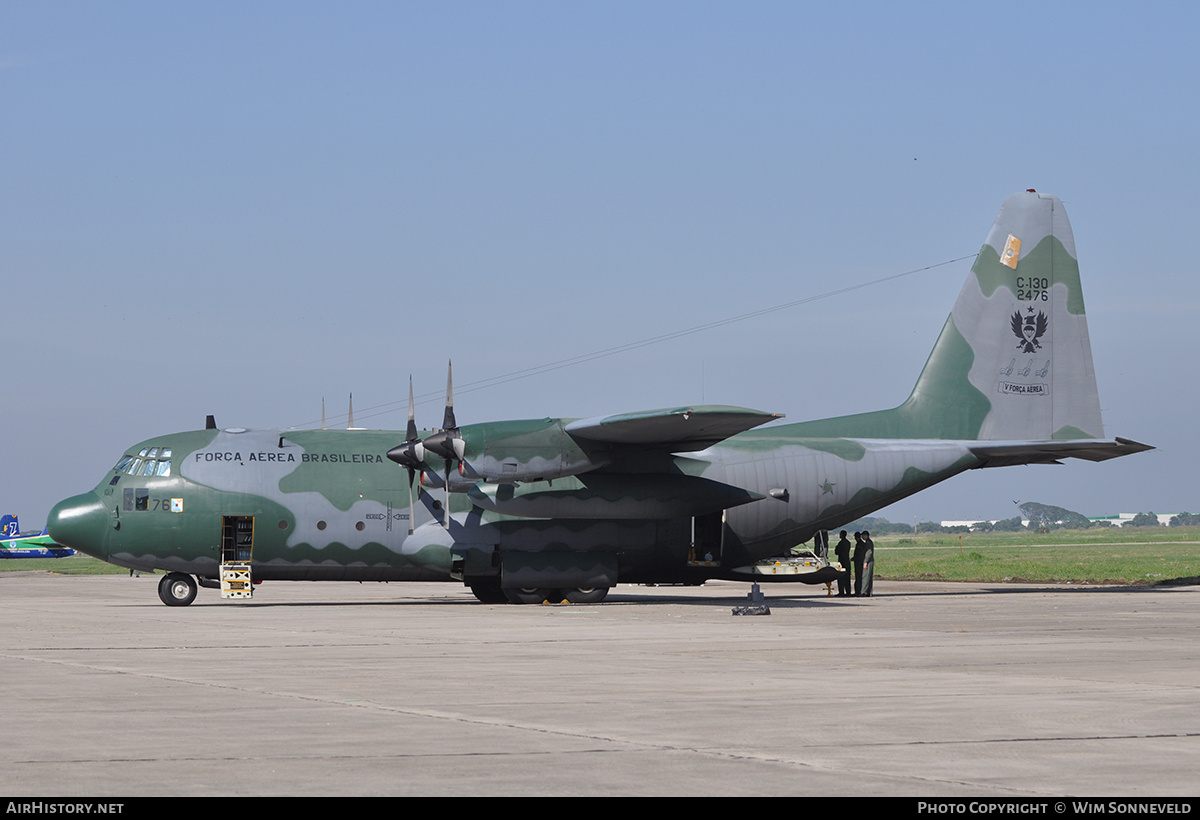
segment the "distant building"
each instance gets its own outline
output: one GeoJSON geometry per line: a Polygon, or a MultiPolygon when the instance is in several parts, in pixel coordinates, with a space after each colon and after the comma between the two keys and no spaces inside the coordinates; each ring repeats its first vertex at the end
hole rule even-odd
{"type": "MultiPolygon", "coordinates": [[[[1093,524],[1107,524],[1111,526],[1121,527],[1133,520],[1138,513],[1120,513],[1114,516],[1108,516],[1088,517],[1093,524]]],[[[944,520],[939,522],[941,526],[946,528],[961,527],[971,528],[982,521],[982,519],[972,519],[970,520],[944,520]]],[[[1169,526],[1171,519],[1178,513],[1168,513],[1164,514],[1155,514],[1161,526],[1169,526]]],[[[1028,527],[1029,519],[1022,519],[1022,526],[1028,527]]],[[[992,525],[996,524],[1000,519],[987,521],[992,525]]]]}
{"type": "MultiPolygon", "coordinates": [[[[1138,513],[1121,513],[1115,516],[1088,517],[1094,523],[1107,523],[1113,526],[1121,526],[1133,520],[1138,513]]],[[[1169,526],[1170,520],[1178,513],[1169,513],[1165,514],[1155,514],[1161,526],[1169,526]]]]}

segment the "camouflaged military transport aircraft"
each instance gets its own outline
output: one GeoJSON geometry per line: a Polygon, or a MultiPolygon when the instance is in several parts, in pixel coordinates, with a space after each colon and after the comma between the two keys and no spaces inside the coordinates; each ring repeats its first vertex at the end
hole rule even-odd
{"type": "Polygon", "coordinates": [[[701,405],[580,419],[541,419],[456,425],[450,386],[443,429],[418,433],[411,412],[407,433],[359,430],[206,430],[154,437],[130,448],[95,489],[54,506],[47,526],[55,541],[124,567],[168,572],[158,587],[164,604],[191,604],[198,586],[221,587],[226,597],[248,596],[255,582],[270,580],[457,580],[484,602],[599,601],[617,583],[701,583],[709,578],[770,580],[754,564],[969,469],[1079,459],[1099,461],[1151,449],[1132,440],[1104,438],[1073,235],[1060,200],[1030,191],[1007,198],[909,398],[895,409],[754,429],[781,416],[737,407],[701,405]]]}

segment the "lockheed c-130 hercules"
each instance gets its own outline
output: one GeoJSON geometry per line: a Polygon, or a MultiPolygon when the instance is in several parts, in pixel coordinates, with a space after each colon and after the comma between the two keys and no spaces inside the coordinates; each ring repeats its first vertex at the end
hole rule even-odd
{"type": "Polygon", "coordinates": [[[581,419],[550,418],[457,425],[449,380],[443,428],[419,433],[413,418],[411,387],[408,431],[210,429],[159,436],[130,447],[94,490],[59,502],[49,514],[48,531],[55,541],[126,568],[166,571],[158,593],[169,606],[191,604],[199,585],[224,588],[226,597],[250,595],[251,583],[267,580],[418,580],[463,582],[482,602],[599,601],[618,583],[700,583],[709,579],[773,580],[754,571],[755,563],[970,469],[1077,459],[1100,461],[1153,448],[1127,439],[1105,440],[1073,236],[1061,201],[1030,190],[1007,198],[909,398],[895,408],[828,419],[761,427],[780,415],[737,407],[700,405],[581,419]]]}

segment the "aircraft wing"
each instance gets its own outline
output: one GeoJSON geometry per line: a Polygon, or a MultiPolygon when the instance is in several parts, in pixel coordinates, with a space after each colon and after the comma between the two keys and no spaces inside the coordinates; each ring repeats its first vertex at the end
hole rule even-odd
{"type": "Polygon", "coordinates": [[[983,442],[971,443],[968,448],[985,462],[980,467],[991,467],[1043,463],[1061,463],[1059,459],[1072,457],[1096,462],[1144,451],[1156,449],[1152,446],[1118,437],[1114,441],[1089,439],[1081,440],[1053,441],[983,442]]]}
{"type": "Polygon", "coordinates": [[[725,439],[768,422],[783,418],[783,415],[737,407],[713,405],[699,405],[688,407],[670,408],[574,420],[565,425],[565,431],[574,439],[585,445],[590,442],[613,445],[658,446],[676,451],[702,450],[725,439]]]}

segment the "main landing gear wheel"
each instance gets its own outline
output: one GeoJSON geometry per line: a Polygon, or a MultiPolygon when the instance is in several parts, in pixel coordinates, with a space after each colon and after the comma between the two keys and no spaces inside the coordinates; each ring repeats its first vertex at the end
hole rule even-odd
{"type": "Polygon", "coordinates": [[[498,578],[476,580],[468,585],[476,598],[481,602],[487,604],[504,604],[510,602],[501,586],[498,578]]]}
{"type": "Polygon", "coordinates": [[[571,603],[580,604],[585,604],[598,603],[604,600],[610,589],[606,587],[588,588],[569,589],[563,591],[563,597],[571,603]]]}
{"type": "Polygon", "coordinates": [[[502,590],[509,602],[516,604],[538,604],[546,601],[557,603],[563,599],[558,590],[542,588],[511,588],[502,590]]]}
{"type": "Polygon", "coordinates": [[[163,577],[159,582],[158,593],[163,603],[169,606],[186,606],[192,603],[197,593],[197,582],[189,575],[184,573],[172,572],[163,577]]]}
{"type": "Polygon", "coordinates": [[[593,588],[561,589],[543,588],[524,588],[504,589],[503,592],[509,602],[516,604],[537,604],[546,601],[553,603],[559,603],[565,600],[570,603],[581,604],[599,603],[604,600],[609,590],[606,586],[593,588]]]}

